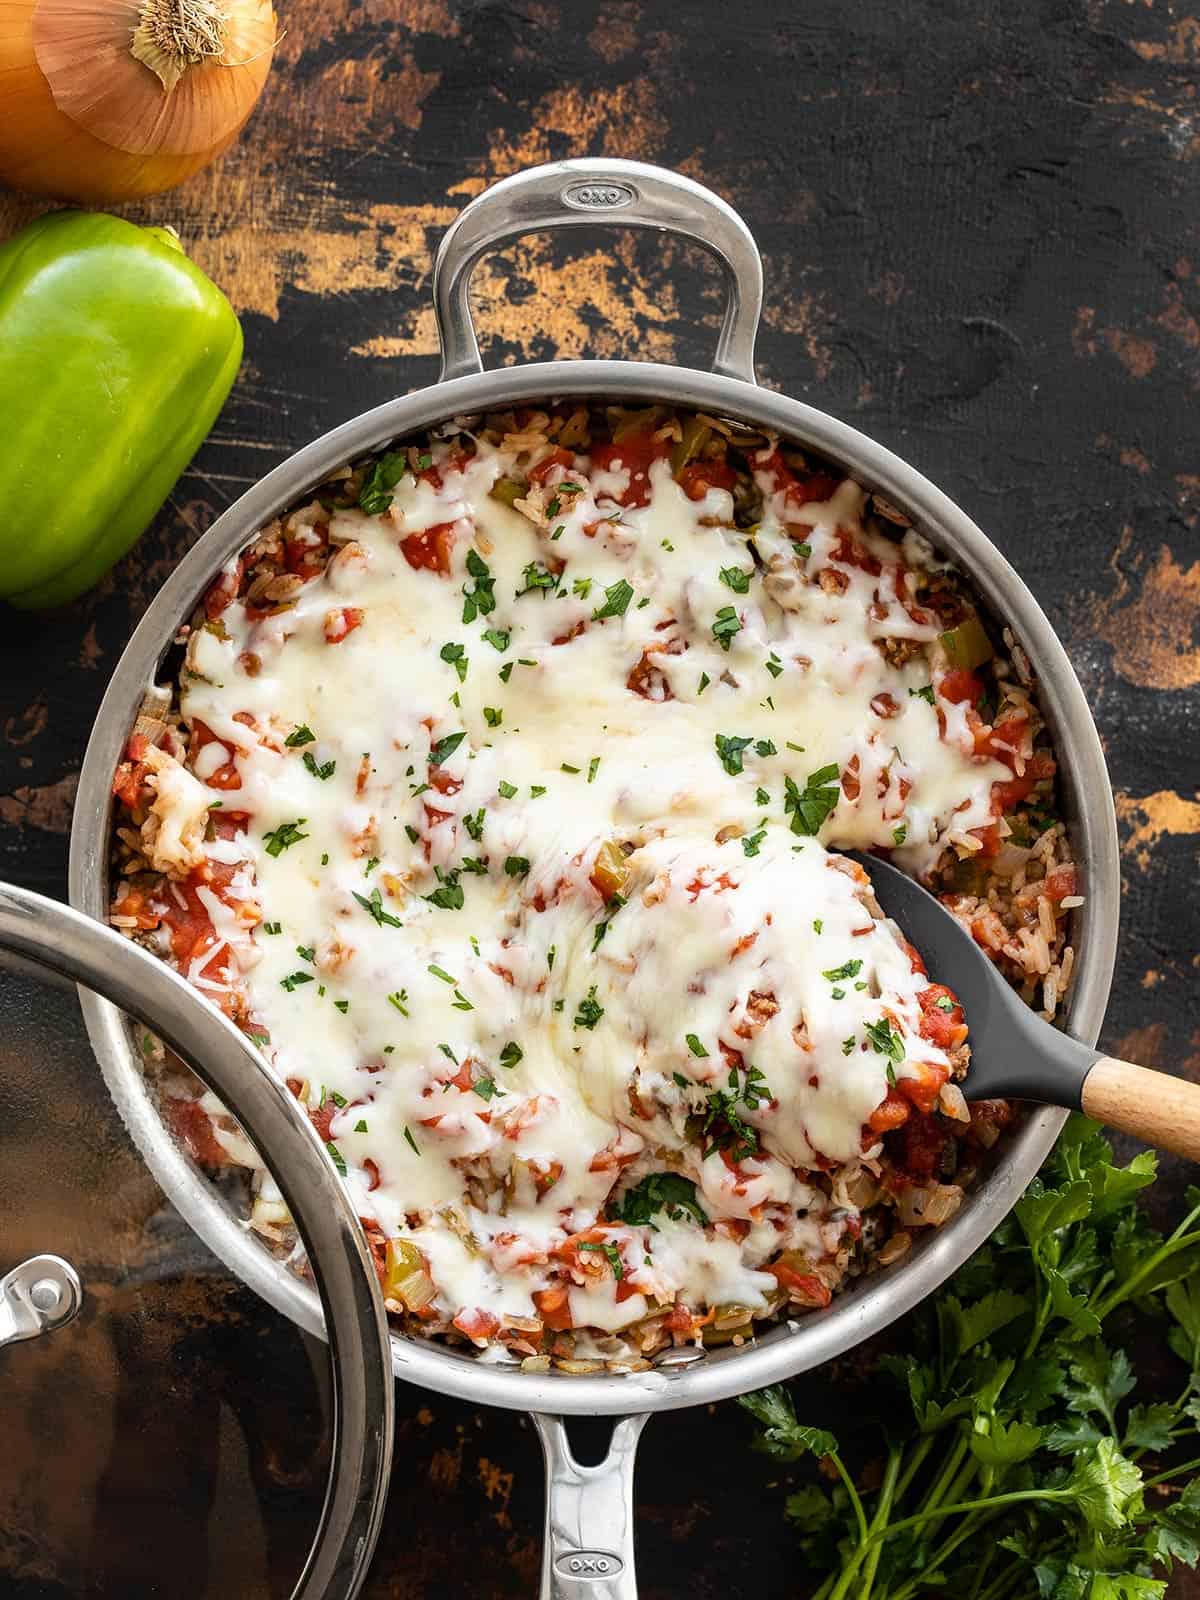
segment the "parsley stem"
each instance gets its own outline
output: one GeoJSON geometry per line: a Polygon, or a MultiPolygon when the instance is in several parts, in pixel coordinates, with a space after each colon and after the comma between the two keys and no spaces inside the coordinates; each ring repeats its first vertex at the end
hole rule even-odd
{"type": "Polygon", "coordinates": [[[946,1497],[947,1491],[956,1478],[969,1449],[968,1441],[960,1435],[946,1460],[942,1470],[929,1493],[924,1498],[924,1503],[929,1511],[936,1509],[946,1497]]]}
{"type": "Polygon", "coordinates": [[[1172,1467],[1156,1476],[1144,1481],[1141,1486],[1143,1492],[1162,1483],[1168,1482],[1182,1473],[1193,1471],[1200,1468],[1200,1458],[1192,1460],[1172,1467]]]}
{"type": "Polygon", "coordinates": [[[1200,1215],[1200,1205],[1187,1215],[1176,1229],[1160,1247],[1154,1252],[1126,1279],[1110,1292],[1099,1305],[1092,1308],[1095,1315],[1102,1322],[1116,1306],[1136,1293],[1138,1286],[1161,1264],[1180,1251],[1200,1242],[1200,1233],[1187,1235],[1186,1230],[1200,1215]]]}
{"type": "Polygon", "coordinates": [[[872,1534],[869,1539],[873,1542],[912,1527],[917,1527],[929,1521],[955,1515],[1033,1501],[1043,1501],[1055,1503],[1072,1501],[1076,1496],[1073,1490],[1062,1488],[1058,1489],[1034,1489],[1010,1492],[963,1502],[948,1504],[893,1523],[879,1534],[872,1534]]]}
{"type": "Polygon", "coordinates": [[[848,1493],[858,1527],[860,1549],[867,1544],[869,1537],[868,1527],[862,1502],[851,1477],[837,1452],[833,1452],[830,1457],[848,1493]]]}
{"type": "MultiPolygon", "coordinates": [[[[898,1447],[892,1447],[889,1451],[885,1470],[871,1524],[871,1533],[877,1533],[886,1527],[895,1496],[902,1452],[898,1447]]],[[[870,1548],[863,1572],[863,1585],[859,1600],[869,1600],[883,1548],[882,1542],[877,1542],[870,1548]]]]}
{"type": "Polygon", "coordinates": [[[894,1498],[895,1503],[900,1503],[925,1460],[937,1441],[935,1434],[931,1432],[925,1435],[915,1449],[910,1461],[896,1487],[894,1498]]]}

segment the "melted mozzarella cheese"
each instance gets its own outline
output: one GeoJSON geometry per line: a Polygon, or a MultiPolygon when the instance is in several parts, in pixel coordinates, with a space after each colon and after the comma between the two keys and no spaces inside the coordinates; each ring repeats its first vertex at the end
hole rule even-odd
{"type": "MultiPolygon", "coordinates": [[[[248,818],[243,834],[208,843],[209,855],[251,876],[264,921],[252,933],[216,901],[213,926],[232,951],[279,1075],[302,1082],[309,1105],[334,1103],[328,1129],[362,1213],[423,1251],[445,1316],[467,1307],[529,1317],[567,1238],[593,1227],[614,1190],[661,1170],[689,1176],[710,1224],[659,1214],[654,1227],[606,1228],[635,1293],[608,1275],[569,1290],[574,1323],[613,1330],[646,1315],[647,1297],[762,1307],[775,1281],[761,1267],[786,1246],[822,1254],[820,1223],[833,1207],[811,1170],[863,1158],[863,1128],[895,1078],[947,1059],[920,1035],[919,977],[896,929],[866,910],[861,878],[827,846],[894,846],[910,871],[932,868],[950,832],[987,824],[1001,764],[976,757],[962,715],[930,690],[930,652],[939,627],[912,604],[913,568],[861,525],[862,490],[848,481],[827,501],[787,512],[768,495],[753,562],[724,490],[690,501],[661,461],[651,466],[649,504],[616,513],[624,472],[561,471],[581,492],[530,494],[524,514],[488,494],[513,458],[485,444],[459,468],[400,484],[388,513],[336,512],[329,532],[340,549],[285,610],[265,616],[238,600],[191,641],[181,712],[214,736],[192,762],[194,788],[233,762],[242,787],[203,794],[248,818]],[[454,536],[449,573],[411,566],[401,540],[447,525],[454,536]],[[617,844],[622,896],[606,903],[594,876],[617,844]],[[728,1161],[728,1109],[757,1149],[728,1161]],[[838,559],[848,529],[882,571],[838,559]],[[901,1062],[878,1043],[892,1028],[903,1047],[901,1062]],[[804,557],[794,551],[797,515],[807,526],[804,557]],[[888,659],[888,640],[914,647],[888,659]]],[[[289,522],[295,535],[329,517],[315,505],[289,522]]]]}

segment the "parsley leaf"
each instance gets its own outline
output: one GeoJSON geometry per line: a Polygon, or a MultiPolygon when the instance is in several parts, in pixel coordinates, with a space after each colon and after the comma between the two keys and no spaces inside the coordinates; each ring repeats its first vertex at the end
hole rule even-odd
{"type": "Polygon", "coordinates": [[[729,651],[733,637],[741,630],[742,624],[734,607],[726,605],[717,611],[712,627],[712,633],[714,638],[725,652],[729,651]]]}
{"type": "Polygon", "coordinates": [[[604,605],[593,612],[591,619],[595,621],[624,615],[634,592],[632,586],[623,578],[605,588],[606,599],[604,605]]]}

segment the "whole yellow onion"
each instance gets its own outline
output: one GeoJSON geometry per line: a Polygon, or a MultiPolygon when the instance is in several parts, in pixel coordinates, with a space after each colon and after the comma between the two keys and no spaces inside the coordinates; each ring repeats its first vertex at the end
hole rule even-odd
{"type": "Polygon", "coordinates": [[[84,201],[116,202],[153,194],[174,186],[211,161],[233,141],[254,107],[266,79],[277,38],[275,12],[267,0],[0,0],[0,180],[22,190],[84,201]]]}

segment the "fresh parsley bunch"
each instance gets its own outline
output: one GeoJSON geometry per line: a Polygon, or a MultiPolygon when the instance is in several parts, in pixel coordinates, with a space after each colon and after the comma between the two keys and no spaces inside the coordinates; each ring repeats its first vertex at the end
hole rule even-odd
{"type": "Polygon", "coordinates": [[[843,1456],[834,1434],[798,1423],[788,1391],[779,1385],[740,1400],[761,1424],[756,1446],[783,1462],[814,1454],[832,1487],[810,1480],[788,1497],[786,1509],[810,1566],[829,1574],[811,1595],[817,1600],[1157,1600],[1176,1561],[1193,1567],[1200,1556],[1200,1458],[1200,1189],[1188,1190],[1188,1214],[1168,1237],[1153,1230],[1136,1197],[1155,1178],[1155,1156],[1146,1151],[1121,1168],[1094,1124],[1074,1116],[1039,1178],[985,1247],[899,1328],[902,1352],[883,1356],[881,1381],[899,1386],[903,1400],[878,1407],[873,1440],[843,1456]],[[1128,1349],[1137,1338],[1164,1339],[1181,1364],[1176,1398],[1140,1401],[1128,1349]]]}

